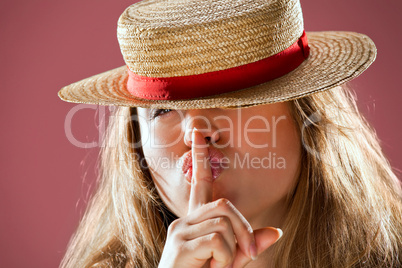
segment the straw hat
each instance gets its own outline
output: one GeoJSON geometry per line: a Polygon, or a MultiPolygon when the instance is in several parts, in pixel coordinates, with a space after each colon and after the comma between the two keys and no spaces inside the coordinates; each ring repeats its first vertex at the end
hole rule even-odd
{"type": "Polygon", "coordinates": [[[119,18],[117,33],[120,46],[126,65],[91,77],[72,84],[61,89],[58,94],[61,99],[69,102],[108,105],[181,109],[193,109],[223,107],[244,107],[295,99],[317,92],[333,88],[358,76],[376,59],[376,48],[372,40],[365,35],[352,32],[304,32],[303,18],[299,0],[210,0],[206,1],[194,0],[145,0],[129,6],[119,18]]]}

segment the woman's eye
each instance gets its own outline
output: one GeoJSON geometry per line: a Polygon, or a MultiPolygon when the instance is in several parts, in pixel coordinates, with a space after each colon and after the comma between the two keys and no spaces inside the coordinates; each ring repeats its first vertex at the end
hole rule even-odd
{"type": "Polygon", "coordinates": [[[165,114],[173,110],[171,109],[155,109],[152,114],[152,119],[156,118],[157,117],[165,114]]]}

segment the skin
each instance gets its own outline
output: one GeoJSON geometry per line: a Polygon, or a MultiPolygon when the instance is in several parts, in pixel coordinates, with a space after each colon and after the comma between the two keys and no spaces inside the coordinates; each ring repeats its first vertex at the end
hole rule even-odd
{"type": "Polygon", "coordinates": [[[150,119],[151,109],[138,108],[138,112],[141,132],[143,151],[159,194],[169,209],[180,218],[169,226],[167,241],[159,267],[230,267],[265,267],[269,253],[265,250],[280,237],[280,232],[271,226],[280,227],[286,212],[286,202],[288,195],[293,189],[300,171],[300,159],[301,147],[299,133],[290,115],[288,103],[284,102],[239,109],[165,110],[154,119],[150,119]],[[226,167],[214,182],[208,158],[208,148],[212,146],[222,152],[226,160],[226,167]],[[191,183],[186,180],[180,165],[180,158],[190,151],[193,157],[193,174],[191,183]],[[244,161],[243,167],[238,163],[244,161]],[[271,152],[270,165],[268,159],[271,152]]]}

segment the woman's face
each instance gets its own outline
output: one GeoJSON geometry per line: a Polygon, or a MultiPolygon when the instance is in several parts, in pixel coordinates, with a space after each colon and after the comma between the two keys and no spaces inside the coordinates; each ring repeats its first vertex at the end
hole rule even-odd
{"type": "Polygon", "coordinates": [[[286,197],[292,191],[299,174],[301,147],[299,132],[290,114],[288,102],[283,102],[238,109],[229,109],[165,110],[138,108],[142,144],[144,155],[159,194],[170,210],[180,217],[187,215],[188,203],[190,194],[191,180],[185,173],[189,168],[188,158],[191,153],[191,132],[195,126],[204,136],[209,146],[210,157],[219,162],[220,168],[212,167],[213,174],[216,178],[213,184],[213,199],[228,198],[246,218],[254,228],[261,228],[267,226],[280,226],[282,218],[286,212],[286,197]]]}

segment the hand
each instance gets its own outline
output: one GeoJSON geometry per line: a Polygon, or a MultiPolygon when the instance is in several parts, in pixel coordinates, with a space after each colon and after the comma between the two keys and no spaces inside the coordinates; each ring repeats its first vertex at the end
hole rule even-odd
{"type": "Polygon", "coordinates": [[[268,227],[253,231],[250,224],[229,200],[223,198],[212,202],[212,175],[208,157],[208,150],[203,137],[195,128],[192,134],[192,152],[193,170],[188,215],[172,222],[168,229],[167,239],[159,267],[187,267],[195,268],[208,267],[208,263],[211,268],[231,267],[240,268],[246,265],[278,240],[281,234],[276,228],[268,227]]]}

